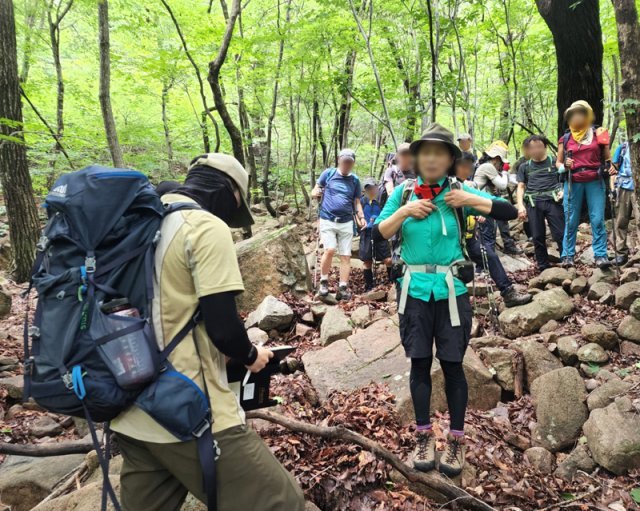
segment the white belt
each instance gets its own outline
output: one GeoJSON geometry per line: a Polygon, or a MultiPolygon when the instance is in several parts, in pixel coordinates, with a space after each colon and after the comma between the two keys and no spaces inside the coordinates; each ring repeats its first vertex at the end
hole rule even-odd
{"type": "Polygon", "coordinates": [[[455,264],[464,260],[454,262],[450,265],[446,266],[438,265],[413,265],[405,264],[398,311],[402,315],[405,310],[412,273],[428,273],[432,274],[445,273],[445,279],[448,289],[448,303],[451,322],[453,327],[457,327],[461,325],[459,313],[457,305],[457,298],[455,290],[455,286],[454,277],[452,269],[455,264]]]}

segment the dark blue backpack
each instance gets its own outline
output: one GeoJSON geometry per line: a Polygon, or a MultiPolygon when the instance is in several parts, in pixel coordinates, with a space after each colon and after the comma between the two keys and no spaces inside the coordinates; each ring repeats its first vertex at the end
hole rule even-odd
{"type": "Polygon", "coordinates": [[[36,259],[28,291],[35,288],[39,296],[32,322],[26,314],[24,338],[24,398],[33,397],[40,406],[54,413],[86,418],[104,475],[102,506],[105,511],[108,495],[118,511],[120,507],[108,478],[109,428],[105,423],[106,452],[102,454],[93,422],[107,422],[135,403],[182,441],[198,439],[202,465],[214,487],[204,488],[210,500],[208,509],[215,509],[214,441],[211,432],[211,413],[208,396],[190,379],[174,370],[166,359],[170,353],[198,322],[197,312],[186,321],[180,332],[161,352],[158,348],[151,321],[155,246],[159,238],[162,219],[176,210],[200,208],[192,203],[178,203],[166,208],[145,175],[136,171],[92,166],[59,177],[45,200],[49,220],[38,243],[36,259]]]}

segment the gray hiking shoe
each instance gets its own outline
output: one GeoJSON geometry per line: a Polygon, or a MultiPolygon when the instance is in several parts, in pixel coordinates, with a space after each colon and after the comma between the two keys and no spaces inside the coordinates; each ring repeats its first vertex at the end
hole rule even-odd
{"type": "Polygon", "coordinates": [[[443,453],[439,463],[439,471],[447,476],[452,477],[460,474],[463,468],[465,459],[464,439],[449,435],[447,439],[447,446],[445,452],[443,453]]]}
{"type": "Polygon", "coordinates": [[[320,284],[318,291],[318,295],[322,297],[326,297],[329,293],[329,291],[328,280],[322,280],[321,279],[320,284]]]}
{"type": "Polygon", "coordinates": [[[426,472],[435,468],[436,437],[432,432],[428,433],[424,432],[418,432],[416,447],[412,456],[413,465],[418,471],[426,472]]]}
{"type": "Polygon", "coordinates": [[[346,286],[340,286],[337,293],[336,294],[336,298],[337,300],[348,301],[352,298],[352,293],[348,289],[346,286]]]}
{"type": "Polygon", "coordinates": [[[504,303],[507,308],[524,305],[532,301],[533,296],[528,293],[519,291],[512,286],[503,294],[504,303]]]}

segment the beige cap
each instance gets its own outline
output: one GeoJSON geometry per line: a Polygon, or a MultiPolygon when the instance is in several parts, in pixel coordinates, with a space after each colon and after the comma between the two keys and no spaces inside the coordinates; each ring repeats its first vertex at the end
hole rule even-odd
{"type": "Polygon", "coordinates": [[[411,148],[410,143],[405,142],[398,145],[397,149],[396,154],[405,153],[410,153],[411,151],[410,146],[411,148]]]}
{"type": "Polygon", "coordinates": [[[499,157],[503,163],[509,163],[508,156],[508,151],[505,146],[504,142],[499,141],[495,142],[485,150],[485,154],[492,158],[499,157]]]}
{"type": "Polygon", "coordinates": [[[247,172],[238,160],[232,156],[220,153],[210,153],[201,156],[190,163],[189,170],[196,166],[207,166],[215,169],[225,174],[231,178],[239,188],[242,203],[229,225],[235,228],[248,226],[254,223],[247,200],[249,181],[249,176],[247,172]]]}

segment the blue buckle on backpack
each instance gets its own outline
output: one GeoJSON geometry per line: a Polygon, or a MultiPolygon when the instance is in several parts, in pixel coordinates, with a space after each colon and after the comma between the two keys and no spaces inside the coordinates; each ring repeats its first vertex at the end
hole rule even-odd
{"type": "Polygon", "coordinates": [[[86,395],[86,391],[83,380],[82,368],[78,365],[74,365],[72,369],[71,377],[73,390],[79,399],[83,400],[86,395]]]}

